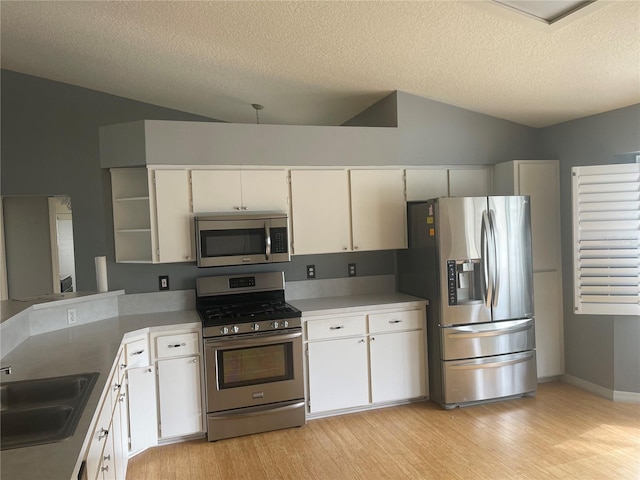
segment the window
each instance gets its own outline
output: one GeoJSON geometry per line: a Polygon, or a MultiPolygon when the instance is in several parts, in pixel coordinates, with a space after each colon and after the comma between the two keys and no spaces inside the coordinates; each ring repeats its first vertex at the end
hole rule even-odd
{"type": "Polygon", "coordinates": [[[574,309],[577,314],[629,315],[640,315],[640,164],[615,164],[599,166],[573,167],[572,172],[574,283],[574,309]]]}

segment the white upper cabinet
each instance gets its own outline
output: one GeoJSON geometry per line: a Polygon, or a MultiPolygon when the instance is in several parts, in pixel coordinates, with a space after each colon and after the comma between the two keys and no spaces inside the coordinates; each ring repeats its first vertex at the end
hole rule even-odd
{"type": "Polygon", "coordinates": [[[347,170],[291,170],[291,179],[293,250],[293,254],[312,254],[341,252],[351,250],[350,210],[349,201],[349,174],[347,170]]]}
{"type": "Polygon", "coordinates": [[[448,171],[449,181],[449,196],[453,197],[472,196],[485,196],[491,194],[491,169],[485,165],[478,167],[470,167],[451,169],[448,171]]]}
{"type": "Polygon", "coordinates": [[[190,224],[190,191],[188,170],[148,170],[144,168],[111,169],[116,263],[150,263],[183,262],[192,260],[192,240],[190,224]]]}
{"type": "Polygon", "coordinates": [[[386,170],[350,170],[352,228],[353,236],[353,249],[358,251],[406,248],[406,204],[404,190],[404,170],[398,169],[386,170]]]}
{"type": "Polygon", "coordinates": [[[287,174],[286,170],[192,170],[191,174],[193,213],[230,212],[246,211],[251,212],[278,211],[288,211],[288,195],[287,174]]]}
{"type": "Polygon", "coordinates": [[[155,175],[155,198],[157,225],[157,239],[158,243],[157,256],[157,261],[162,263],[192,261],[192,237],[190,225],[190,195],[188,170],[156,170],[155,175]]]}
{"type": "Polygon", "coordinates": [[[406,194],[408,202],[415,201],[425,201],[433,198],[444,197],[448,196],[448,170],[445,168],[432,169],[406,169],[406,194]]]}

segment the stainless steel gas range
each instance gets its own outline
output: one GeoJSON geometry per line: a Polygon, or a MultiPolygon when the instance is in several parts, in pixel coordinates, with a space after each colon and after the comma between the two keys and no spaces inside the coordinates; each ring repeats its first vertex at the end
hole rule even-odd
{"type": "Polygon", "coordinates": [[[301,312],[284,301],[284,272],[268,272],[245,275],[202,277],[197,279],[196,307],[203,323],[208,440],[212,441],[260,432],[305,425],[305,415],[301,316],[301,312]]]}

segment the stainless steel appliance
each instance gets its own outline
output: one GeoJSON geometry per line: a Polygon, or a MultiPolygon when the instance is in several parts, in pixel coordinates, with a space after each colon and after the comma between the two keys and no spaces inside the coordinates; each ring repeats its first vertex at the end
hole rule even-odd
{"type": "Polygon", "coordinates": [[[289,245],[288,218],[286,213],[231,213],[229,214],[203,214],[195,216],[195,230],[197,261],[198,267],[228,266],[233,265],[285,262],[290,260],[289,245]]]}
{"type": "Polygon", "coordinates": [[[301,312],[284,302],[284,274],[280,272],[197,278],[196,307],[203,323],[208,440],[212,441],[249,434],[305,425],[305,408],[303,372],[301,312]]]}
{"type": "Polygon", "coordinates": [[[400,291],[430,299],[427,316],[430,398],[445,408],[523,394],[533,395],[537,389],[529,196],[504,197],[442,198],[408,205],[409,231],[409,249],[398,252],[398,286],[400,291]]]}

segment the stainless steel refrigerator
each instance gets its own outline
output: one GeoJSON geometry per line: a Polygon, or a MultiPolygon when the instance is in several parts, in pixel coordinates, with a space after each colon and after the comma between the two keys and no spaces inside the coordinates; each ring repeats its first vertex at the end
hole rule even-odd
{"type": "Polygon", "coordinates": [[[397,251],[399,291],[428,299],[430,303],[427,312],[429,397],[445,408],[515,396],[534,395],[537,385],[534,321],[534,309],[529,196],[492,197],[446,197],[408,205],[408,229],[409,249],[397,251]]]}

